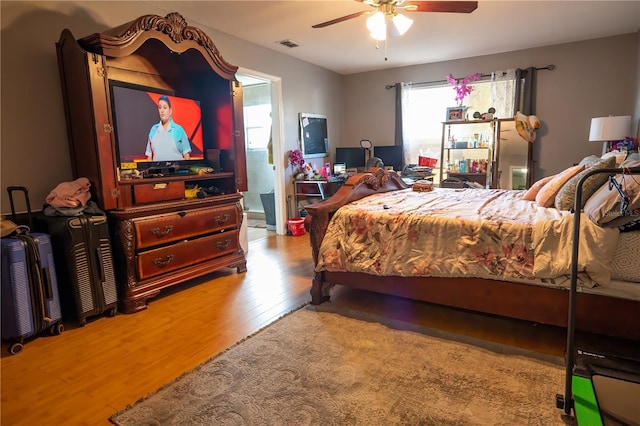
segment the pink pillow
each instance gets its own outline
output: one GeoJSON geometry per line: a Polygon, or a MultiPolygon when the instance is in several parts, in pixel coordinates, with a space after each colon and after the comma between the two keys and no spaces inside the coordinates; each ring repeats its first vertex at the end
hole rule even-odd
{"type": "Polygon", "coordinates": [[[555,175],[545,177],[535,182],[526,192],[521,199],[531,201],[535,201],[536,196],[545,184],[555,177],[555,175]]]}
{"type": "Polygon", "coordinates": [[[557,194],[565,183],[574,176],[584,170],[585,166],[583,165],[577,165],[571,167],[556,175],[540,189],[535,198],[536,203],[540,206],[545,207],[549,207],[553,205],[557,194]]]}

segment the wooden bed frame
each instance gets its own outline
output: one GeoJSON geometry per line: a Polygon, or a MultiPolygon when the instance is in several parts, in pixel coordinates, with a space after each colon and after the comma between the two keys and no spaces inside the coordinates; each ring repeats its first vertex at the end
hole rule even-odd
{"type": "MultiPolygon", "coordinates": [[[[321,304],[329,299],[329,288],[335,284],[464,309],[551,325],[567,327],[568,318],[569,290],[559,289],[526,284],[476,278],[405,277],[393,276],[380,276],[361,273],[324,271],[314,273],[311,291],[312,304],[321,304]]],[[[314,264],[318,263],[319,248],[330,220],[340,206],[373,194],[404,189],[410,187],[395,173],[372,168],[368,173],[362,173],[351,176],[332,198],[305,207],[309,214],[306,223],[310,235],[314,264]]],[[[635,340],[640,340],[640,321],[638,317],[640,302],[636,301],[578,292],[576,310],[576,330],[635,340]]]]}

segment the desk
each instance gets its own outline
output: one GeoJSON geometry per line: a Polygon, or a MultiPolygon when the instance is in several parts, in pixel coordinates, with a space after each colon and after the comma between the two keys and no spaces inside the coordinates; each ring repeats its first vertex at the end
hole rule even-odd
{"type": "Polygon", "coordinates": [[[401,179],[410,186],[417,181],[422,180],[428,180],[433,181],[435,174],[431,173],[433,174],[415,175],[401,175],[401,179]]]}
{"type": "Polygon", "coordinates": [[[343,183],[342,181],[310,180],[296,180],[294,182],[295,216],[306,216],[305,206],[325,199],[330,197],[336,193],[343,183]]]}

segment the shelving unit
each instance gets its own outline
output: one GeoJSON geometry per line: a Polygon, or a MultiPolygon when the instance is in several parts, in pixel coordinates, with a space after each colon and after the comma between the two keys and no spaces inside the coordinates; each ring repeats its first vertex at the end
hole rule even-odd
{"type": "Polygon", "coordinates": [[[496,119],[492,120],[456,121],[443,122],[443,126],[441,146],[441,166],[439,170],[440,183],[447,178],[455,178],[478,183],[484,188],[512,189],[516,190],[529,188],[532,183],[532,144],[521,138],[517,133],[514,119],[496,119]],[[461,169],[461,160],[465,160],[464,169],[461,169]],[[475,160],[476,168],[472,167],[475,160]]]}
{"type": "Polygon", "coordinates": [[[493,181],[495,142],[495,120],[478,120],[476,121],[449,121],[443,123],[441,150],[440,183],[450,177],[477,183],[484,188],[493,188],[493,181]]]}

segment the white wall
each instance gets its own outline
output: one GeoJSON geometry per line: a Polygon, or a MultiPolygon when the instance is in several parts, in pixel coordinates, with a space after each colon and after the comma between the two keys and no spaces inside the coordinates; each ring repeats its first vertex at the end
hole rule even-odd
{"type": "MultiPolygon", "coordinates": [[[[534,179],[556,173],[590,154],[601,154],[602,144],[587,142],[591,117],[611,115],[635,115],[636,124],[640,115],[639,60],[639,37],[637,33],[619,36],[458,60],[349,75],[344,77],[345,97],[345,122],[343,140],[345,145],[356,146],[360,139],[367,138],[380,145],[393,144],[395,120],[394,113],[395,89],[387,90],[384,86],[402,82],[419,82],[445,79],[448,74],[461,77],[476,72],[484,73],[511,68],[544,67],[553,63],[557,68],[553,71],[538,71],[536,113],[542,122],[533,150],[535,164],[534,179]]],[[[455,105],[452,91],[452,106],[455,105]]]]}
{"type": "MultiPolygon", "coordinates": [[[[77,39],[124,24],[146,14],[168,15],[163,2],[133,1],[125,2],[93,1],[27,2],[1,1],[0,6],[1,31],[1,145],[0,184],[2,188],[0,211],[4,213],[10,211],[5,186],[22,185],[29,187],[33,210],[40,209],[47,194],[59,183],[72,179],[55,45],[63,29],[68,28],[77,39]]],[[[342,77],[338,74],[269,49],[246,42],[187,19],[188,24],[201,28],[210,36],[225,60],[234,65],[281,77],[282,83],[284,134],[284,153],[298,146],[298,112],[322,113],[328,116],[330,140],[338,141],[343,132],[343,112],[342,77]]],[[[290,175],[280,176],[288,182],[287,193],[293,193],[290,175]]],[[[285,173],[290,173],[290,168],[285,167],[285,173]]],[[[18,211],[24,210],[20,202],[18,211]]],[[[278,160],[286,163],[286,157],[278,160]]]]}

